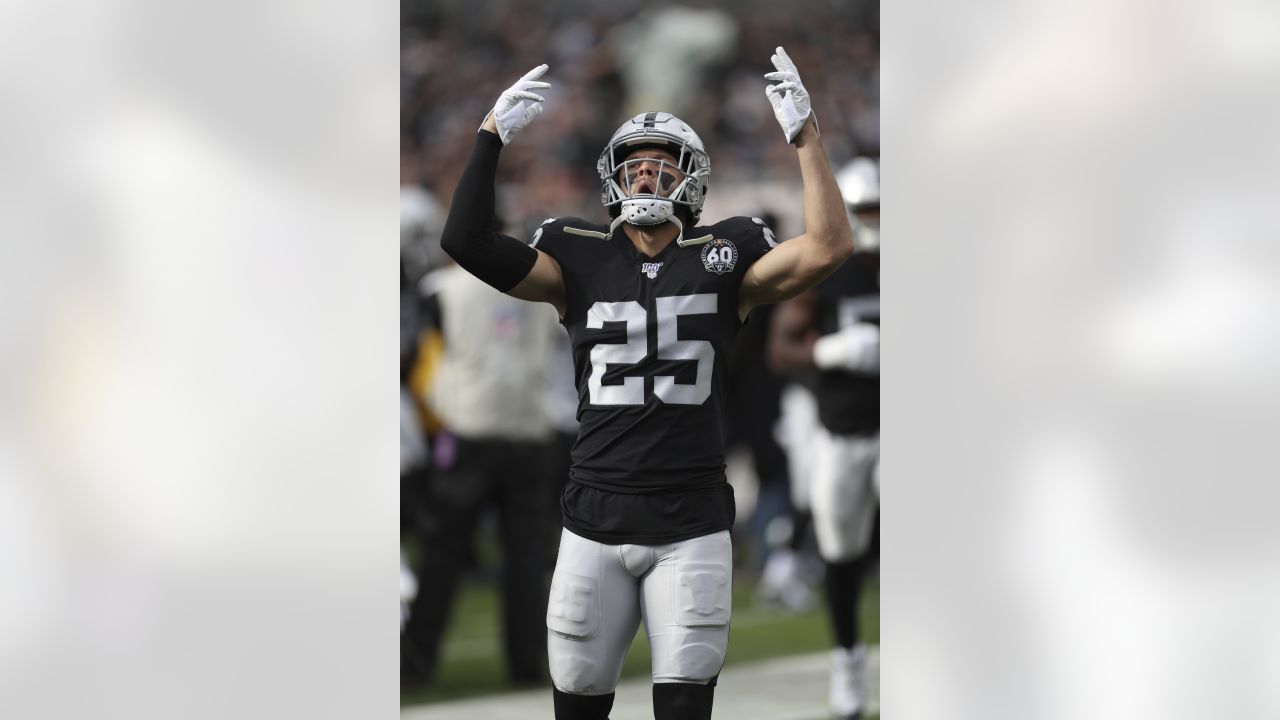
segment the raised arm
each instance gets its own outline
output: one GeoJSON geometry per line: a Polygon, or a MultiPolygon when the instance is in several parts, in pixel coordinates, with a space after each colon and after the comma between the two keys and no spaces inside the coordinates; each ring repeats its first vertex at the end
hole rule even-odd
{"type": "Polygon", "coordinates": [[[803,186],[804,234],[782,243],[754,263],[746,272],[740,293],[740,314],[743,318],[753,306],[786,300],[814,286],[841,265],[853,253],[853,239],[843,200],[821,142],[808,95],[792,62],[780,46],[772,59],[777,71],[764,76],[778,82],[765,90],[788,140],[796,146],[803,186]]]}
{"type": "Polygon", "coordinates": [[[551,257],[515,239],[498,233],[494,228],[496,196],[494,186],[500,150],[541,111],[543,98],[530,90],[550,86],[535,80],[548,70],[545,64],[528,73],[504,92],[478,132],[474,150],[455,192],[441,239],[442,248],[464,269],[496,289],[519,299],[551,303],[563,317],[565,309],[565,293],[560,267],[551,257]]]}

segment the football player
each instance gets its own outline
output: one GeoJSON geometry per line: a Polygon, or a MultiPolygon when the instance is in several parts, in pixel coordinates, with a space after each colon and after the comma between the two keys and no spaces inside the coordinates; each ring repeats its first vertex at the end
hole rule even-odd
{"type": "Polygon", "coordinates": [[[651,646],[654,713],[659,720],[710,718],[714,686],[725,658],[730,622],[732,493],[725,477],[721,416],[732,340],[754,306],[785,300],[812,287],[842,264],[852,251],[852,239],[838,187],[822,146],[809,98],[793,62],[779,46],[765,92],[789,143],[795,145],[802,175],[805,234],[780,244],[762,221],[742,216],[705,224],[700,217],[710,178],[710,157],[695,130],[669,112],[643,112],[622,124],[598,158],[603,202],[612,222],[599,224],[573,217],[546,220],[527,244],[491,231],[499,153],[542,110],[545,64],[533,69],[502,94],[480,129],[474,151],[457,188],[443,235],[443,247],[464,269],[513,297],[554,305],[571,340],[578,392],[580,429],[561,503],[563,529],[547,612],[548,652],[558,720],[606,719],[629,644],[642,620],[651,646]]]}
{"type": "Polygon", "coordinates": [[[809,292],[781,304],[773,316],[769,348],[770,363],[779,372],[806,373],[816,401],[819,425],[812,439],[812,459],[808,467],[809,505],[820,554],[827,565],[823,583],[834,637],[829,703],[840,720],[859,718],[865,705],[867,649],[858,639],[857,612],[862,582],[878,555],[879,379],[880,320],[878,267],[879,187],[877,163],[869,158],[857,158],[837,174],[854,232],[856,252],[854,258],[809,292]]]}

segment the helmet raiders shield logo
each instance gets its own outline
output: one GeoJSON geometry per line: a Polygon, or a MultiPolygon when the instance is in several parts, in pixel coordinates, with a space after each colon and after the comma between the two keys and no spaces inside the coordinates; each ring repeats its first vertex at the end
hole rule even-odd
{"type": "Polygon", "coordinates": [[[732,271],[738,259],[738,250],[728,239],[715,238],[704,246],[701,254],[701,258],[706,271],[721,274],[732,271]]]}
{"type": "Polygon", "coordinates": [[[654,263],[650,262],[651,263],[643,263],[640,271],[650,279],[655,279],[657,274],[663,263],[659,262],[654,263]]]}

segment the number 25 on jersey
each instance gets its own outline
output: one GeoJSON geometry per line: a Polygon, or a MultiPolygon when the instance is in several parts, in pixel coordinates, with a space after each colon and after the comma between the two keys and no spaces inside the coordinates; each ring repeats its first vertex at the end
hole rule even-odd
{"type": "MultiPolygon", "coordinates": [[[[654,375],[653,392],[664,403],[700,405],[710,396],[714,353],[713,345],[707,340],[681,340],[677,338],[677,318],[682,315],[717,313],[717,293],[703,293],[656,298],[657,332],[657,358],[661,360],[688,360],[697,362],[696,381],[692,384],[677,383],[672,375],[654,375]]],[[[623,343],[599,343],[590,351],[591,373],[588,381],[589,401],[593,405],[641,405],[644,401],[644,378],[640,376],[625,377],[622,385],[601,385],[608,364],[635,364],[643,361],[648,353],[646,328],[647,312],[637,301],[595,302],[588,311],[587,328],[602,329],[606,322],[625,322],[627,342],[623,343]]]]}

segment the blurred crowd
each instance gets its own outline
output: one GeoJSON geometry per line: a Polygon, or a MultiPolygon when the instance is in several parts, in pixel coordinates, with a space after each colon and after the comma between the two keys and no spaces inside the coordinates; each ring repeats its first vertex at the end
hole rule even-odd
{"type": "Polygon", "coordinates": [[[763,90],[773,48],[782,45],[796,62],[811,93],[831,162],[836,166],[857,155],[879,154],[879,4],[873,0],[802,0],[786,4],[753,0],[731,4],[577,0],[543,4],[528,0],[483,0],[479,2],[405,0],[402,4],[401,107],[402,185],[421,186],[436,204],[446,208],[472,145],[472,136],[499,93],[532,67],[549,64],[546,110],[504,154],[499,203],[516,236],[549,215],[600,217],[595,163],[601,149],[622,120],[642,111],[670,110],[697,130],[712,155],[712,194],[726,182],[772,176],[798,177],[791,150],[782,142],[763,90]]]}
{"type": "MultiPolygon", "coordinates": [[[[529,305],[500,295],[456,267],[439,251],[439,234],[478,127],[501,91],[541,62],[550,64],[545,110],[503,154],[498,181],[498,211],[505,234],[528,240],[539,221],[556,215],[603,219],[595,164],[600,151],[621,121],[641,111],[668,110],[686,120],[701,135],[712,159],[711,197],[770,178],[800,188],[794,150],[782,139],[763,89],[774,47],[785,46],[811,94],[829,159],[837,169],[856,156],[879,155],[879,7],[875,1],[804,0],[793,3],[649,3],[578,0],[549,4],[520,0],[470,2],[405,0],[402,5],[401,78],[401,249],[402,529],[407,550],[401,582],[407,620],[402,645],[402,684],[421,685],[435,674],[453,597],[464,575],[477,569],[473,541],[482,530],[503,555],[501,569],[489,572],[510,599],[504,617],[508,677],[513,683],[541,682],[545,652],[543,618],[559,523],[558,495],[567,477],[577,401],[566,335],[548,306],[529,305]]],[[[822,567],[803,519],[795,515],[784,437],[778,438],[785,380],[766,364],[770,306],[756,312],[739,339],[727,433],[731,445],[730,478],[738,495],[739,517],[735,532],[739,569],[762,578],[759,597],[795,611],[813,608],[822,567]]],[[[799,232],[799,207],[749,207],[735,214],[763,215],[783,238],[799,232]]]]}

